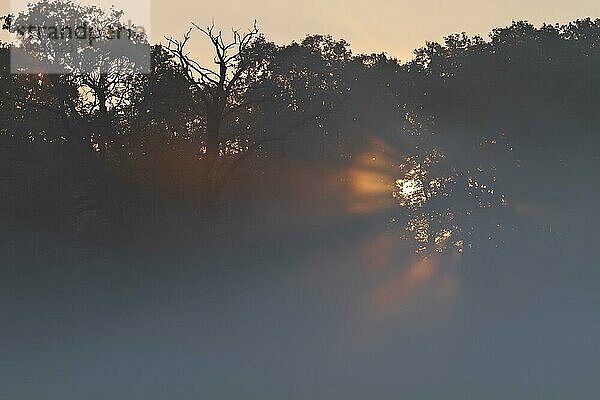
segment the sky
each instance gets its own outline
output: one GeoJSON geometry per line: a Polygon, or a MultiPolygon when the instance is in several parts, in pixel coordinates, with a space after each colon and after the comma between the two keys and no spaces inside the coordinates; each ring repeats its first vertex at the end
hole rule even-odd
{"type": "Polygon", "coordinates": [[[288,43],[293,40],[301,40],[306,34],[325,33],[348,40],[355,52],[386,52],[403,60],[409,59],[414,49],[420,47],[428,40],[439,40],[447,34],[464,31],[468,33],[486,35],[492,28],[510,24],[512,20],[525,19],[537,24],[544,22],[564,22],[588,16],[600,18],[600,2],[592,0],[536,0],[532,1],[512,0],[486,0],[427,1],[385,0],[362,1],[350,0],[329,0],[283,1],[279,0],[233,1],[201,1],[192,3],[188,0],[153,0],[152,5],[152,31],[155,39],[165,35],[182,35],[191,21],[204,25],[208,24],[214,18],[216,24],[227,31],[230,27],[245,28],[250,26],[254,18],[258,19],[259,26],[268,38],[278,43],[288,43]]]}
{"type": "MultiPolygon", "coordinates": [[[[226,32],[233,28],[243,29],[250,28],[255,18],[260,28],[267,38],[281,44],[301,39],[308,34],[330,34],[337,38],[346,39],[357,53],[385,52],[404,61],[409,60],[414,49],[423,46],[427,40],[439,41],[447,34],[465,31],[470,34],[487,35],[492,28],[509,25],[513,20],[528,20],[534,24],[564,22],[586,17],[600,17],[600,2],[592,0],[536,0],[532,1],[510,0],[487,0],[426,1],[388,0],[359,1],[353,0],[306,0],[301,2],[276,0],[233,1],[147,0],[80,0],[81,4],[113,4],[118,8],[124,9],[134,22],[141,21],[151,34],[153,42],[164,41],[164,36],[182,37],[192,21],[204,27],[214,20],[217,27],[226,32]]],[[[8,0],[2,0],[2,9],[18,9],[29,0],[13,0],[10,6],[8,0]]],[[[202,57],[207,49],[198,41],[192,41],[191,50],[202,57]]]]}

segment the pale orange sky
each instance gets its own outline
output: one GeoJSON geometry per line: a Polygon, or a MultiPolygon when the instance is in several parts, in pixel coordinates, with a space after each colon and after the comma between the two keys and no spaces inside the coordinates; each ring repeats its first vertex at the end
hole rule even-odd
{"type": "Polygon", "coordinates": [[[472,34],[487,34],[492,28],[509,24],[514,20],[526,19],[537,24],[544,22],[564,22],[588,16],[595,18],[600,16],[600,1],[596,0],[536,0],[532,1],[518,0],[464,0],[442,1],[373,0],[369,1],[345,0],[316,0],[294,1],[272,0],[236,1],[200,1],[194,4],[188,0],[152,0],[152,33],[157,41],[163,34],[182,35],[191,20],[205,26],[214,18],[217,25],[228,31],[231,27],[244,28],[250,26],[254,18],[258,20],[260,28],[269,39],[279,43],[287,43],[295,39],[300,40],[308,33],[328,33],[351,42],[353,52],[377,52],[384,51],[403,60],[412,57],[412,50],[423,45],[426,40],[439,40],[446,34],[463,31],[472,34]]]}
{"type": "MultiPolygon", "coordinates": [[[[209,1],[171,0],[77,0],[78,4],[116,4],[117,8],[124,8],[132,15],[134,22],[141,21],[150,31],[153,42],[164,41],[163,35],[180,37],[187,29],[192,21],[205,26],[214,18],[216,25],[227,32],[232,28],[249,28],[256,17],[261,30],[269,40],[282,44],[301,39],[308,34],[327,33],[350,42],[354,52],[385,52],[404,61],[411,58],[413,49],[422,46],[426,40],[440,40],[447,34],[464,31],[470,34],[486,35],[493,28],[510,24],[512,20],[526,19],[536,24],[543,22],[564,22],[589,16],[593,18],[600,17],[600,0],[532,0],[464,0],[442,1],[373,0],[369,1],[345,0],[316,0],[294,1],[272,0],[234,1],[213,0],[209,1]]],[[[205,53],[199,41],[193,41],[191,47],[194,53],[205,53]]],[[[14,5],[29,0],[12,0],[14,5]]],[[[0,2],[8,4],[8,0],[0,0],[0,2]]]]}

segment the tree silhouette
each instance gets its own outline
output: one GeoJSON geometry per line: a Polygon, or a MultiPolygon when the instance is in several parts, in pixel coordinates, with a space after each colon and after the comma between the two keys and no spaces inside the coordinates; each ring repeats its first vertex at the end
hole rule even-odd
{"type": "Polygon", "coordinates": [[[194,24],[181,40],[166,38],[169,44],[168,49],[179,61],[182,72],[190,84],[197,111],[197,116],[205,124],[201,145],[198,151],[201,156],[202,168],[201,177],[202,183],[201,194],[205,205],[209,205],[216,200],[218,185],[220,181],[218,175],[218,161],[220,156],[237,155],[249,150],[251,144],[247,141],[246,134],[237,135],[221,131],[226,119],[235,118],[234,114],[260,100],[249,99],[248,92],[258,87],[264,76],[268,56],[273,47],[265,41],[255,24],[252,29],[244,33],[234,30],[231,41],[226,42],[221,31],[215,31],[214,25],[206,28],[194,24]],[[209,40],[214,51],[214,69],[202,65],[190,56],[186,48],[193,30],[201,33],[209,40]]]}
{"type": "MultiPolygon", "coordinates": [[[[347,41],[316,34],[283,46],[268,42],[254,25],[248,32],[233,31],[229,40],[212,26],[205,28],[195,25],[179,40],[168,37],[166,46],[152,46],[150,74],[120,74],[118,70],[52,74],[48,73],[10,74],[10,52],[19,48],[12,45],[1,48],[0,101],[3,124],[0,131],[6,155],[3,167],[13,186],[10,203],[29,216],[37,206],[34,198],[47,198],[44,208],[59,221],[77,197],[95,200],[114,226],[129,223],[112,216],[127,214],[138,221],[152,219],[159,208],[166,213],[181,207],[183,216],[200,211],[209,216],[219,206],[240,209],[251,203],[264,208],[272,201],[295,202],[298,170],[310,170],[310,192],[327,191],[323,176],[353,169],[360,157],[386,161],[370,178],[385,183],[385,200],[396,207],[390,213],[418,248],[437,249],[468,245],[475,238],[490,238],[514,198],[535,202],[545,201],[544,192],[566,203],[580,182],[568,177],[564,159],[576,159],[585,165],[593,162],[598,124],[600,48],[600,20],[582,19],[563,25],[534,26],[523,20],[492,31],[488,38],[458,34],[448,35],[442,43],[429,42],[406,64],[384,54],[353,54],[347,41]],[[193,33],[199,33],[211,45],[214,65],[204,65],[187,52],[193,33]],[[26,175],[42,177],[34,185],[24,184],[26,175]],[[560,191],[549,175],[563,178],[560,191]]],[[[28,10],[36,15],[45,12],[56,24],[65,23],[71,14],[116,25],[122,14],[72,5],[61,11],[49,0],[28,10]]],[[[7,29],[28,17],[25,13],[6,22],[7,29]]]]}

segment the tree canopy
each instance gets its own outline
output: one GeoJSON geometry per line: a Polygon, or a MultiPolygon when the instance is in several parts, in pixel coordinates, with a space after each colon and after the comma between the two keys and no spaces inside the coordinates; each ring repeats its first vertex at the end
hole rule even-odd
{"type": "MultiPolygon", "coordinates": [[[[194,25],[182,36],[151,47],[151,74],[91,72],[10,74],[10,57],[15,45],[4,45],[1,50],[0,96],[2,161],[7,181],[3,209],[14,215],[29,215],[32,209],[43,209],[44,219],[54,226],[77,211],[65,213],[65,205],[92,201],[104,228],[109,230],[146,219],[161,201],[166,209],[177,203],[202,216],[205,209],[212,213],[220,207],[248,207],[250,203],[269,203],[278,189],[277,197],[294,196],[296,170],[359,171],[360,183],[352,182],[353,173],[335,175],[342,195],[328,201],[360,195],[383,197],[394,206],[388,212],[419,249],[441,250],[451,248],[461,251],[472,242],[473,230],[486,226],[489,236],[509,227],[500,227],[494,218],[514,197],[534,198],[540,185],[549,188],[554,184],[536,176],[537,160],[542,156],[552,170],[560,171],[561,161],[573,153],[593,161],[600,100],[600,21],[587,18],[562,25],[535,26],[523,20],[492,31],[487,39],[462,33],[447,36],[442,43],[429,42],[415,52],[414,59],[404,63],[385,54],[353,54],[347,41],[317,34],[286,45],[275,45],[261,34],[256,23],[247,30],[224,34],[213,26],[194,25]],[[188,53],[186,45],[194,34],[211,43],[215,63],[206,66],[188,53]],[[23,177],[43,177],[33,184],[23,177]],[[525,176],[529,184],[513,183],[525,176]]],[[[121,14],[113,10],[106,15],[94,7],[74,6],[65,15],[54,9],[57,18],[75,14],[91,20],[117,23],[121,14]]],[[[27,16],[6,16],[5,29],[27,16]]],[[[323,173],[312,176],[314,186],[324,181],[323,173]]],[[[37,7],[53,7],[50,0],[37,7]]],[[[44,11],[29,8],[30,15],[44,11]]]]}

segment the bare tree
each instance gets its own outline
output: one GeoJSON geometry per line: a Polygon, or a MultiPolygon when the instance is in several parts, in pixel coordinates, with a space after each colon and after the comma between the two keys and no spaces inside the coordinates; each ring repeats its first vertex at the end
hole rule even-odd
{"type": "Polygon", "coordinates": [[[229,40],[224,39],[222,32],[215,30],[214,25],[204,28],[194,24],[181,39],[167,38],[169,50],[178,61],[196,99],[198,116],[204,122],[204,136],[199,151],[203,165],[201,171],[203,198],[216,196],[214,192],[220,185],[218,181],[217,162],[219,158],[229,152],[237,153],[239,159],[246,158],[242,153],[250,151],[255,147],[251,143],[240,141],[241,136],[246,137],[247,133],[232,138],[229,131],[226,136],[223,130],[225,120],[240,110],[247,108],[260,99],[254,98],[250,101],[247,95],[249,90],[258,88],[266,68],[269,46],[260,34],[255,21],[252,28],[243,33],[234,29],[229,40]],[[207,67],[192,58],[186,47],[194,30],[198,31],[209,40],[214,51],[214,68],[207,67]]]}

